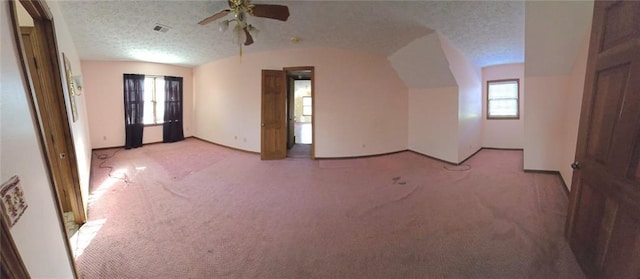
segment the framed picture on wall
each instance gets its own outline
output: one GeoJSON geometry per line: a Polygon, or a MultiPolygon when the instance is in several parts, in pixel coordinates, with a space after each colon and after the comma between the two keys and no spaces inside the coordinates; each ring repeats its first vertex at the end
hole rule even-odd
{"type": "Polygon", "coordinates": [[[72,73],[71,65],[66,55],[62,53],[65,72],[65,76],[67,83],[67,87],[69,96],[69,100],[71,109],[73,122],[77,122],[78,116],[76,103],[75,96],[79,95],[76,89],[75,82],[72,73]]]}

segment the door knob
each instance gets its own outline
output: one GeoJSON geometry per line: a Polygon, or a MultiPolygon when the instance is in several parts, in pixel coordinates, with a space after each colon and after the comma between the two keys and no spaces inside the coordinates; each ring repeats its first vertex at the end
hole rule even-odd
{"type": "Polygon", "coordinates": [[[578,161],[574,161],[571,165],[571,168],[575,170],[577,170],[581,168],[581,166],[579,162],[578,161]]]}
{"type": "Polygon", "coordinates": [[[261,127],[264,127],[266,125],[263,123],[261,123],[261,127]]]}

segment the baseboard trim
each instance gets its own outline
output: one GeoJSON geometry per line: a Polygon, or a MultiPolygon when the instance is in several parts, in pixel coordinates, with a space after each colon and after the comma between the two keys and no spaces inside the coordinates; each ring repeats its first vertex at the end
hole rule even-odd
{"type": "Polygon", "coordinates": [[[406,149],[402,150],[390,152],[375,154],[357,156],[337,157],[316,157],[313,159],[323,160],[327,160],[354,159],[358,159],[383,156],[395,154],[405,152],[411,150],[406,149]]]}
{"type": "Polygon", "coordinates": [[[125,147],[121,145],[121,146],[104,147],[97,148],[93,148],[92,151],[92,152],[95,151],[100,151],[112,149],[123,148],[125,147]]]}
{"type": "Polygon", "coordinates": [[[455,163],[445,160],[435,157],[429,155],[416,151],[412,150],[408,150],[408,151],[418,155],[426,157],[430,159],[431,159],[444,163],[452,165],[457,165],[459,164],[455,163]]]}
{"type": "Polygon", "coordinates": [[[434,157],[417,151],[411,150],[407,150],[409,151],[419,155],[424,156],[431,159],[445,163],[452,165],[458,166],[463,164],[468,160],[480,152],[480,151],[485,148],[480,148],[460,162],[458,163],[451,162],[446,160],[434,157]]]}
{"type": "Polygon", "coordinates": [[[251,154],[256,155],[260,155],[260,152],[251,151],[233,147],[225,145],[211,141],[204,139],[201,138],[196,136],[192,136],[192,138],[208,143],[222,147],[231,149],[233,150],[251,154]]]}
{"type": "Polygon", "coordinates": [[[482,150],[485,148],[480,147],[482,148],[480,148],[466,158],[459,163],[455,165],[461,165],[463,164],[468,160],[474,156],[482,150]]]}
{"type": "Polygon", "coordinates": [[[482,147],[482,149],[493,150],[499,150],[516,151],[522,151],[525,149],[521,148],[504,148],[488,147],[482,147]]]}
{"type": "MultiPolygon", "coordinates": [[[[90,150],[94,151],[98,151],[111,149],[120,148],[124,148],[124,145],[119,145],[121,146],[102,147],[97,148],[93,148],[90,150]]],[[[158,142],[143,143],[143,146],[150,145],[165,143],[162,141],[156,141],[158,142]]],[[[185,140],[190,138],[194,138],[194,136],[188,136],[184,138],[185,140]]]]}
{"type": "Polygon", "coordinates": [[[563,191],[568,198],[570,193],[570,192],[560,172],[559,171],[543,170],[524,169],[524,172],[529,173],[535,173],[548,174],[557,175],[559,178],[562,184],[561,186],[562,186],[563,191]]]}

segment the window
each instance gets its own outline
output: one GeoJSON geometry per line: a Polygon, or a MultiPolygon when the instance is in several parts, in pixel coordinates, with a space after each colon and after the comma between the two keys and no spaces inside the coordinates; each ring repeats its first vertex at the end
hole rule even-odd
{"type": "Polygon", "coordinates": [[[302,106],[303,104],[302,112],[304,116],[311,116],[312,114],[312,99],[310,96],[306,96],[302,98],[302,106]]]}
{"type": "Polygon", "coordinates": [[[510,79],[508,80],[501,80],[487,81],[487,119],[519,119],[519,79],[510,79]]]}
{"type": "Polygon", "coordinates": [[[143,113],[144,111],[143,122],[144,125],[153,125],[162,124],[164,120],[165,96],[165,81],[163,77],[149,76],[145,76],[144,93],[144,106],[143,113]]]}

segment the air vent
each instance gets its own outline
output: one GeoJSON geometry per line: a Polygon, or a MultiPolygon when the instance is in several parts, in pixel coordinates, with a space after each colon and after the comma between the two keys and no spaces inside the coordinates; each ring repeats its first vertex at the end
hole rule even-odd
{"type": "Polygon", "coordinates": [[[154,31],[156,31],[164,33],[168,32],[171,28],[171,27],[165,25],[159,24],[155,24],[155,26],[153,28],[154,31]]]}

